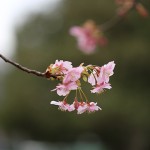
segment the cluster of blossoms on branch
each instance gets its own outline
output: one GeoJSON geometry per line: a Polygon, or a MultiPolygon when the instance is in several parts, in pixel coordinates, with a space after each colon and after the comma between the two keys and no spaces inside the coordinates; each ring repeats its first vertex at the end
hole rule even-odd
{"type": "Polygon", "coordinates": [[[115,65],[114,61],[112,61],[105,65],[101,67],[93,65],[84,66],[84,64],[79,64],[81,65],[77,67],[73,67],[71,62],[67,61],[59,60],[61,61],[55,60],[55,64],[51,64],[48,68],[47,67],[46,74],[52,75],[57,77],[55,79],[59,80],[61,83],[58,84],[55,89],[51,90],[53,91],[57,91],[58,96],[65,96],[63,100],[61,101],[51,101],[51,104],[58,105],[60,110],[64,111],[68,111],[70,112],[76,110],[77,110],[77,114],[81,114],[85,112],[92,112],[97,111],[102,109],[94,102],[90,102],[85,94],[82,89],[81,84],[81,79],[86,82],[87,82],[92,85],[91,93],[101,93],[106,89],[111,89],[111,86],[109,82],[109,77],[113,75],[114,72],[113,72],[115,65]],[[68,104],[67,99],[71,91],[74,91],[72,90],[76,91],[74,100],[72,104],[68,104]],[[80,97],[78,100],[78,96],[80,97]]]}
{"type": "MultiPolygon", "coordinates": [[[[75,37],[77,41],[77,45],[80,50],[84,53],[87,54],[91,54],[95,52],[97,47],[100,46],[106,46],[108,42],[108,40],[104,35],[105,30],[103,29],[102,25],[96,25],[96,23],[92,20],[88,20],[80,26],[75,26],[71,27],[69,31],[70,35],[74,36],[75,37]]],[[[148,16],[148,12],[145,7],[144,7],[142,3],[141,3],[136,0],[114,0],[118,7],[117,11],[116,12],[117,20],[121,20],[117,18],[119,18],[123,17],[132,9],[136,9],[139,14],[143,17],[147,17],[148,16]]],[[[108,22],[113,25],[115,23],[108,22]]],[[[112,20],[112,22],[117,22],[113,20],[112,20]]]]}

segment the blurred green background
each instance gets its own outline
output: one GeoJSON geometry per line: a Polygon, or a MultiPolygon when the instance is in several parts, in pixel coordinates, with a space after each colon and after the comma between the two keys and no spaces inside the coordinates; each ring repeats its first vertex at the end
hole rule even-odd
{"type": "MultiPolygon", "coordinates": [[[[59,146],[51,149],[69,149],[78,150],[82,149],[103,150],[146,150],[150,149],[150,89],[149,85],[150,69],[150,19],[141,17],[135,10],[131,11],[124,20],[105,33],[109,40],[108,45],[102,48],[97,48],[97,53],[90,55],[85,55],[77,48],[75,39],[69,35],[69,28],[74,25],[82,25],[87,19],[92,19],[98,24],[102,24],[107,21],[115,15],[116,6],[113,0],[62,0],[54,11],[46,10],[46,14],[34,14],[22,25],[16,29],[17,39],[17,46],[14,60],[27,67],[41,71],[45,71],[48,65],[55,62],[56,59],[61,60],[67,60],[72,62],[75,67],[84,61],[85,65],[94,64],[101,66],[113,60],[116,62],[115,74],[111,77],[110,82],[113,88],[100,95],[90,94],[88,86],[83,88],[91,101],[97,101],[103,110],[95,113],[78,115],[74,112],[71,113],[58,111],[57,107],[49,105],[50,101],[55,100],[61,100],[64,98],[57,96],[56,92],[49,92],[56,86],[56,82],[24,73],[9,65],[10,71],[1,78],[1,89],[0,124],[1,132],[9,139],[8,144],[14,139],[21,140],[31,140],[49,143],[59,146]]],[[[143,0],[143,4],[150,10],[149,0],[143,0]]],[[[74,101],[70,97],[70,102],[74,101]]]]}

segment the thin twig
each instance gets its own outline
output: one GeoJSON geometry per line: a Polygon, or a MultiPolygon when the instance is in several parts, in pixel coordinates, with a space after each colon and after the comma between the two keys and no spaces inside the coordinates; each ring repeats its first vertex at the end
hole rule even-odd
{"type": "Polygon", "coordinates": [[[100,29],[104,32],[109,30],[122,21],[129,12],[132,11],[138,1],[139,0],[135,0],[134,4],[133,5],[125,14],[126,15],[118,15],[116,11],[116,13],[112,18],[101,25],[100,24],[100,29]]]}
{"type": "Polygon", "coordinates": [[[5,57],[1,54],[0,53],[0,57],[6,62],[13,65],[14,66],[19,69],[27,73],[36,75],[36,76],[48,78],[53,77],[53,78],[57,78],[57,76],[56,75],[52,75],[49,73],[45,72],[41,72],[34,70],[30,69],[19,64],[5,57]]]}
{"type": "Polygon", "coordinates": [[[100,24],[100,29],[104,32],[108,31],[109,30],[115,26],[117,24],[121,22],[124,18],[122,15],[122,17],[118,15],[116,15],[113,17],[112,18],[101,25],[100,24]]]}

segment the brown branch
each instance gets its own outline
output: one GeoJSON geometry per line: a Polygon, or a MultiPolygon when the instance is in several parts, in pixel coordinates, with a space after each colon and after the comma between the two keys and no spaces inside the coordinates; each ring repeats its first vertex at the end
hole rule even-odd
{"type": "Polygon", "coordinates": [[[56,77],[60,75],[53,75],[48,72],[41,72],[34,70],[32,70],[17,63],[13,61],[12,61],[9,59],[5,57],[1,54],[0,53],[0,58],[2,58],[5,62],[10,64],[23,71],[30,74],[33,74],[40,77],[51,78],[49,77],[58,78],[56,77]]]}
{"type": "Polygon", "coordinates": [[[111,29],[112,28],[117,24],[121,22],[124,18],[123,16],[116,15],[113,17],[112,18],[101,25],[100,24],[100,29],[104,32],[111,29]]]}

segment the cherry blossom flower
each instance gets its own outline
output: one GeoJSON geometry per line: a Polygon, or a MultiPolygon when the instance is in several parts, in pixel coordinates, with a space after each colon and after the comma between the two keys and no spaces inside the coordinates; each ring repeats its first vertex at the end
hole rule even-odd
{"type": "Polygon", "coordinates": [[[103,89],[111,89],[112,88],[110,84],[108,83],[103,83],[96,85],[96,88],[95,86],[93,90],[91,90],[91,93],[101,93],[105,90],[103,89]]]}
{"type": "Polygon", "coordinates": [[[92,85],[100,84],[104,82],[107,83],[109,82],[109,77],[113,75],[114,74],[113,70],[114,70],[115,65],[114,61],[113,61],[109,62],[110,63],[103,65],[105,66],[100,67],[96,67],[91,74],[88,79],[88,82],[92,85]]]}
{"type": "Polygon", "coordinates": [[[53,64],[53,68],[58,67],[62,70],[64,70],[62,69],[68,70],[72,68],[72,63],[68,61],[59,60],[61,61],[56,60],[54,66],[53,64]]]}
{"type": "Polygon", "coordinates": [[[97,103],[93,102],[90,102],[88,106],[88,110],[87,108],[88,112],[94,112],[99,110],[103,110],[98,106],[97,107],[97,103]]]}
{"type": "Polygon", "coordinates": [[[102,35],[102,31],[99,30],[101,29],[97,27],[94,22],[90,20],[91,21],[87,21],[84,25],[80,27],[81,26],[73,26],[70,30],[70,34],[78,39],[77,40],[77,41],[79,49],[83,52],[87,54],[90,54],[95,52],[97,46],[100,45],[98,46],[103,46],[107,44],[107,39],[102,35]]]}
{"type": "Polygon", "coordinates": [[[109,81],[109,77],[113,75],[114,74],[113,70],[114,70],[115,65],[114,61],[112,61],[107,64],[101,67],[100,72],[100,79],[98,79],[98,83],[101,83],[101,81],[104,82],[108,83],[109,81]]]}
{"type": "Polygon", "coordinates": [[[82,66],[78,66],[80,67],[71,68],[67,73],[63,80],[64,83],[67,83],[71,81],[75,81],[74,82],[78,80],[81,76],[82,71],[84,70],[82,66]]]}
{"type": "Polygon", "coordinates": [[[51,101],[50,105],[51,104],[59,106],[59,109],[63,111],[69,111],[70,112],[75,110],[73,103],[72,105],[70,105],[64,100],[62,101],[57,101],[59,102],[55,101],[51,101]]]}
{"type": "Polygon", "coordinates": [[[88,107],[87,103],[83,102],[82,101],[77,109],[77,114],[81,114],[87,111],[88,107]]]}
{"type": "Polygon", "coordinates": [[[80,102],[80,104],[78,101],[79,105],[76,109],[77,110],[77,114],[81,114],[85,112],[94,112],[100,110],[102,109],[98,106],[97,107],[97,103],[92,102],[88,103],[84,102],[80,102]]]}
{"type": "Polygon", "coordinates": [[[61,61],[56,60],[55,63],[56,64],[52,64],[47,68],[46,72],[48,72],[54,74],[63,74],[61,73],[66,74],[66,72],[72,68],[72,63],[68,61],[59,60],[61,61]]]}
{"type": "Polygon", "coordinates": [[[113,70],[114,70],[115,65],[114,61],[113,61],[109,62],[110,63],[103,65],[105,66],[95,68],[91,74],[88,79],[88,81],[91,85],[95,86],[93,90],[90,91],[93,93],[100,93],[104,91],[103,89],[111,89],[111,87],[109,83],[108,84],[109,80],[109,77],[113,75],[114,74],[113,70]]]}
{"type": "Polygon", "coordinates": [[[75,108],[74,104],[72,104],[68,106],[68,111],[70,112],[75,110],[75,108]]]}
{"type": "Polygon", "coordinates": [[[90,112],[88,113],[94,112],[99,110],[103,110],[98,106],[97,107],[97,103],[93,102],[88,103],[84,102],[78,102],[76,99],[71,105],[69,104],[64,100],[62,101],[51,101],[50,105],[51,104],[59,106],[59,109],[62,111],[67,111],[71,112],[75,110],[77,110],[77,114],[81,114],[85,112],[90,112]]]}
{"type": "Polygon", "coordinates": [[[78,84],[77,86],[76,82],[67,82],[69,83],[60,84],[57,86],[56,87],[56,88],[51,91],[53,91],[57,90],[57,94],[60,96],[67,96],[65,95],[70,94],[68,93],[72,90],[76,90],[78,88],[78,84]]]}
{"type": "Polygon", "coordinates": [[[59,102],[55,101],[51,101],[51,103],[49,104],[58,105],[60,110],[64,111],[68,110],[69,104],[68,104],[64,101],[57,101],[59,102]]]}
{"type": "Polygon", "coordinates": [[[88,107],[87,103],[82,101],[83,102],[77,102],[79,101],[75,98],[74,102],[73,103],[74,107],[77,111],[77,114],[81,114],[85,112],[86,112],[86,111],[88,107]]]}

